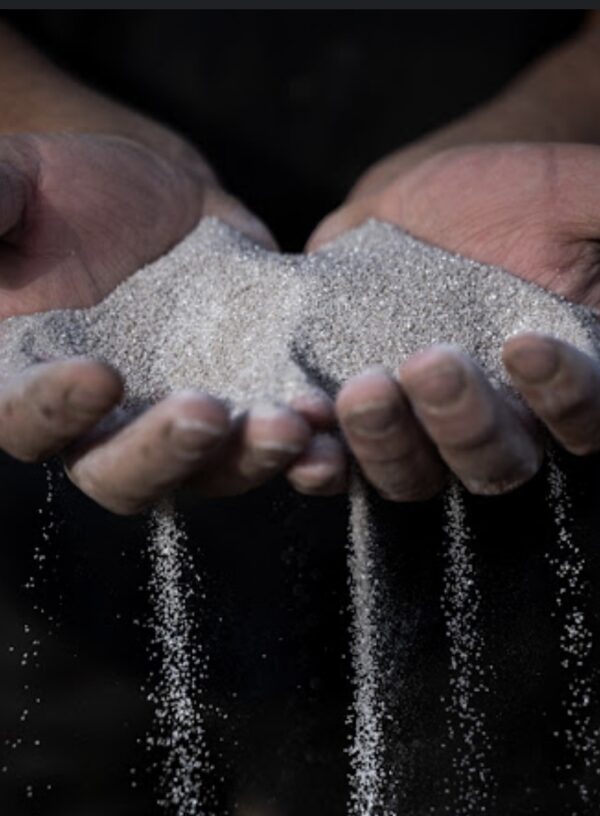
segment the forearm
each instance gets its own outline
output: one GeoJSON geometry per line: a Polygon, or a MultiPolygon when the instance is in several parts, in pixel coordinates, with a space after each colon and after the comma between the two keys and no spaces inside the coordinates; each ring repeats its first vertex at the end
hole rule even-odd
{"type": "Polygon", "coordinates": [[[184,161],[207,178],[215,180],[213,172],[195,148],[180,136],[161,124],[87,87],[61,70],[9,27],[0,21],[0,135],[28,132],[45,133],[105,133],[133,139],[172,160],[184,161]]]}
{"type": "Polygon", "coordinates": [[[600,12],[594,12],[589,17],[584,28],[572,38],[544,56],[510,83],[499,95],[483,105],[427,136],[389,156],[369,169],[352,191],[352,197],[372,192],[398,174],[413,167],[418,162],[443,149],[470,144],[509,141],[600,142],[600,12]]]}

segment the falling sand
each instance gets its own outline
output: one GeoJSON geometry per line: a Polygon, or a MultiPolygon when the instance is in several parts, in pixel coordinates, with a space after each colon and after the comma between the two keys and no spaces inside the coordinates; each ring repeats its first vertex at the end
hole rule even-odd
{"type": "MultiPolygon", "coordinates": [[[[126,384],[125,408],[137,410],[180,388],[198,387],[225,398],[237,413],[260,401],[283,401],[316,388],[333,395],[344,380],[369,366],[382,365],[392,371],[412,353],[435,343],[453,343],[475,358],[496,387],[509,393],[499,353],[504,339],[521,330],[536,330],[563,338],[590,353],[597,353],[596,318],[590,313],[498,269],[451,254],[417,240],[394,226],[371,220],[314,254],[293,256],[268,252],[216,219],[206,219],[171,252],[132,276],[95,307],[13,318],[0,325],[0,363],[7,372],[50,358],[84,355],[109,362],[123,374],[126,384]]],[[[184,576],[185,537],[172,512],[163,506],[152,513],[150,528],[155,635],[163,660],[154,695],[158,738],[166,753],[161,801],[175,816],[197,816],[212,813],[211,794],[201,781],[211,762],[202,719],[202,684],[208,657],[194,651],[188,607],[190,589],[184,576]]],[[[480,702],[492,683],[482,656],[486,644],[478,616],[480,597],[477,566],[460,488],[454,485],[446,498],[444,589],[440,603],[445,620],[450,687],[447,696],[448,745],[453,753],[446,811],[455,815],[490,812],[494,791],[492,746],[480,702]]],[[[350,813],[360,816],[392,816],[383,757],[386,702],[378,684],[386,658],[381,646],[386,620],[373,513],[365,487],[357,477],[351,492],[350,574],[353,621],[354,698],[350,813]]],[[[582,587],[583,556],[571,545],[563,484],[554,470],[550,492],[559,542],[555,565],[563,605],[565,671],[573,665],[568,742],[573,756],[597,763],[596,734],[587,713],[592,687],[586,659],[590,638],[582,587]]]]}

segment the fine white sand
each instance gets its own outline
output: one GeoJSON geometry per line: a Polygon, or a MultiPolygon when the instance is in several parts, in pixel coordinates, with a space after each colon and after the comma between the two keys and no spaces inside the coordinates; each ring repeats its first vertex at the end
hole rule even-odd
{"type": "MultiPolygon", "coordinates": [[[[152,402],[175,389],[196,386],[226,398],[237,411],[263,400],[282,401],[316,386],[332,394],[346,378],[375,363],[394,370],[409,354],[435,343],[453,343],[472,355],[499,387],[507,387],[499,353],[504,339],[523,329],[551,333],[595,354],[598,340],[595,315],[497,269],[431,247],[390,225],[371,220],[310,257],[269,253],[216,219],[204,219],[186,239],[165,256],[136,273],[94,308],[46,313],[10,319],[0,325],[0,366],[4,373],[18,370],[35,361],[83,354],[114,364],[125,377],[127,405],[138,406],[152,402]]],[[[151,528],[156,636],[162,655],[162,677],[156,692],[157,726],[168,754],[162,801],[178,816],[207,815],[210,811],[210,792],[202,788],[204,772],[209,763],[198,702],[205,656],[194,653],[186,603],[188,588],[182,586],[182,537],[169,510],[155,511],[151,528]]],[[[452,742],[459,798],[447,813],[486,813],[493,787],[485,722],[475,703],[487,683],[480,657],[484,644],[477,620],[479,593],[460,490],[454,486],[446,501],[447,534],[444,607],[451,665],[448,717],[456,725],[452,742]]],[[[363,816],[386,814],[386,774],[381,761],[385,705],[375,681],[385,660],[380,648],[380,627],[386,623],[377,589],[377,557],[367,496],[358,478],[352,490],[350,568],[352,580],[355,732],[352,747],[351,812],[363,816]]],[[[574,563],[567,532],[560,528],[561,564],[574,563]]],[[[588,642],[591,635],[583,615],[564,623],[578,628],[588,642]]],[[[578,740],[589,739],[588,722],[571,736],[576,755],[578,740]]],[[[586,679],[572,690],[577,705],[590,687],[586,679]]],[[[564,648],[570,655],[577,642],[577,632],[564,648]]],[[[561,494],[555,473],[553,501],[561,494]]],[[[580,613],[576,589],[572,603],[580,613]]]]}

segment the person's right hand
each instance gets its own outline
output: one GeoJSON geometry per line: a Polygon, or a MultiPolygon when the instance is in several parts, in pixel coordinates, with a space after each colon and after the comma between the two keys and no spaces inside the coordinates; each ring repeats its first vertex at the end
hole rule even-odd
{"type": "MultiPolygon", "coordinates": [[[[528,66],[495,97],[462,116],[376,162],[361,177],[344,204],[320,224],[309,243],[312,250],[370,217],[392,222],[430,243],[500,267],[575,301],[600,310],[599,244],[600,234],[600,118],[600,12],[591,13],[580,30],[528,66]]],[[[348,382],[338,397],[338,414],[350,445],[366,475],[382,494],[397,501],[428,498],[444,486],[450,470],[473,493],[500,493],[522,484],[538,470],[543,456],[532,413],[568,451],[578,455],[600,451],[600,366],[598,361],[555,339],[529,333],[509,340],[504,347],[504,362],[511,380],[533,412],[524,413],[494,389],[475,363],[458,350],[433,346],[405,362],[396,376],[370,372],[348,382]]]]}
{"type": "MultiPolygon", "coordinates": [[[[39,461],[57,453],[64,456],[70,478],[89,496],[115,513],[133,513],[184,483],[192,483],[203,496],[241,493],[286,470],[298,489],[308,492],[335,492],[343,486],[340,445],[322,432],[332,423],[333,410],[325,398],[310,396],[292,406],[262,406],[234,422],[224,404],[216,397],[196,391],[173,395],[125,424],[106,422],[117,414],[123,386],[118,372],[97,361],[79,359],[38,364],[19,374],[4,371],[0,387],[0,449],[26,462],[39,461]]],[[[189,149],[161,152],[127,137],[87,134],[64,135],[19,135],[0,137],[0,318],[52,309],[86,307],[100,300],[127,276],[164,253],[187,234],[202,216],[215,215],[271,248],[275,245],[267,229],[236,200],[224,192],[204,163],[189,149]]]]}
{"type": "MultiPolygon", "coordinates": [[[[600,148],[586,144],[514,144],[469,145],[440,152],[407,169],[400,156],[366,174],[350,201],[327,218],[315,231],[309,245],[313,250],[371,217],[397,224],[427,242],[504,269],[573,301],[600,310],[600,285],[598,245],[600,238],[600,148]]],[[[343,386],[337,400],[338,416],[351,449],[366,476],[384,497],[400,502],[427,499],[444,487],[450,470],[474,494],[500,494],[521,485],[536,473],[543,459],[540,436],[530,414],[493,388],[477,364],[459,350],[439,346],[426,349],[403,362],[397,377],[377,371],[361,373],[343,386]]],[[[534,414],[565,449],[578,455],[600,451],[600,362],[558,339],[527,332],[505,342],[503,356],[508,375],[534,414]]]]}

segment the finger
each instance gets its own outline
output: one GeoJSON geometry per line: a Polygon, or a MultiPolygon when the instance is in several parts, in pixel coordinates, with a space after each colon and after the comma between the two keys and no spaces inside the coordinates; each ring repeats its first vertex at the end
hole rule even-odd
{"type": "Polygon", "coordinates": [[[68,473],[75,484],[84,492],[104,507],[118,514],[130,514],[138,512],[151,502],[170,492],[180,483],[191,476],[225,439],[230,428],[229,412],[220,401],[200,392],[187,391],[169,397],[144,413],[125,427],[109,435],[83,451],[75,450],[69,453],[66,462],[68,473]]]}
{"type": "Polygon", "coordinates": [[[285,471],[305,450],[311,438],[311,429],[303,417],[289,407],[270,405],[259,405],[238,419],[236,431],[220,459],[211,462],[194,480],[194,486],[205,496],[233,495],[246,492],[285,471]]]}
{"type": "Polygon", "coordinates": [[[400,380],[421,423],[437,447],[442,458],[471,492],[479,494],[495,494],[509,491],[533,477],[541,465],[542,457],[541,445],[526,423],[522,414],[493,388],[479,367],[459,350],[448,346],[437,346],[413,356],[401,368],[400,380]]]}
{"type": "Polygon", "coordinates": [[[318,434],[313,437],[303,455],[297,459],[287,472],[287,479],[298,492],[309,495],[331,496],[341,493],[347,488],[348,466],[347,457],[341,442],[330,434],[318,434]]]}
{"type": "Polygon", "coordinates": [[[358,226],[370,217],[377,217],[379,210],[379,199],[375,196],[367,196],[354,202],[344,205],[323,219],[313,232],[306,244],[306,252],[315,252],[325,245],[331,242],[340,235],[358,226]]]}
{"type": "Polygon", "coordinates": [[[571,453],[579,455],[589,454],[600,450],[600,366],[588,355],[572,346],[555,338],[529,332],[510,339],[504,346],[503,355],[504,363],[514,383],[533,411],[546,425],[554,437],[571,453]]]}
{"type": "Polygon", "coordinates": [[[336,421],[335,410],[333,402],[324,392],[316,391],[312,391],[300,395],[292,399],[289,404],[291,408],[298,412],[309,424],[314,430],[321,431],[329,430],[334,427],[336,421]]]}
{"type": "Polygon", "coordinates": [[[122,397],[122,381],[113,369],[99,362],[81,359],[71,360],[38,364],[7,380],[0,388],[0,447],[15,458],[28,462],[40,461],[58,452],[75,439],[91,429],[122,397]]]}
{"type": "Polygon", "coordinates": [[[341,390],[336,403],[338,416],[346,439],[365,476],[384,498],[399,502],[424,500],[430,498],[442,488],[446,479],[445,469],[432,443],[419,425],[399,384],[383,370],[376,369],[365,372],[349,380],[341,390]]]}
{"type": "Polygon", "coordinates": [[[217,217],[229,224],[267,249],[278,252],[277,242],[265,224],[246,208],[240,201],[224,191],[220,187],[211,185],[207,189],[203,209],[203,215],[217,217]]]}

